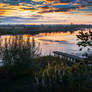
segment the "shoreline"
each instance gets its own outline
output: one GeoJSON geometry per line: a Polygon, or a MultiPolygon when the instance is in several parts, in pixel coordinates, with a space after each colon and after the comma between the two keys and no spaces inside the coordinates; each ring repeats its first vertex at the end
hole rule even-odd
{"type": "Polygon", "coordinates": [[[70,24],[72,25],[0,25],[0,35],[9,34],[36,34],[46,32],[62,32],[60,31],[65,32],[69,31],[72,32],[78,30],[83,30],[87,28],[90,28],[88,29],[92,28],[92,25],[76,25],[70,24]]]}

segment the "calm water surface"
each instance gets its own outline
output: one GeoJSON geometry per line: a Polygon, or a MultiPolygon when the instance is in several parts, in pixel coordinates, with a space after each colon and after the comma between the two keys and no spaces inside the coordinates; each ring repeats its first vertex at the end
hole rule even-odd
{"type": "MultiPolygon", "coordinates": [[[[57,32],[45,33],[41,33],[34,35],[22,35],[24,41],[25,39],[25,42],[28,36],[30,39],[30,43],[33,37],[34,38],[36,43],[36,44],[40,44],[40,48],[42,49],[42,55],[47,55],[52,54],[53,51],[59,51],[67,53],[72,54],[79,56],[81,56],[87,49],[86,47],[83,51],[79,51],[79,46],[78,48],[77,42],[79,41],[77,37],[76,36],[79,32],[81,30],[75,31],[71,33],[72,32],[57,32]]],[[[16,36],[8,35],[4,35],[0,37],[2,38],[0,39],[5,40],[7,38],[11,38],[12,39],[16,36]]],[[[88,31],[88,29],[84,30],[87,31],[88,31]]]]}

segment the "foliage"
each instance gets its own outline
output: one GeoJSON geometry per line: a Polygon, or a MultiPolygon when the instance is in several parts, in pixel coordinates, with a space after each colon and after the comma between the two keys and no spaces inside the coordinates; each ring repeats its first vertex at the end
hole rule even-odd
{"type": "MultiPolygon", "coordinates": [[[[19,76],[16,80],[16,81],[12,79],[13,80],[9,79],[7,82],[7,79],[1,81],[3,82],[0,83],[5,83],[4,88],[8,89],[7,92],[14,91],[12,92],[16,92],[15,90],[17,90],[17,92],[21,92],[19,91],[27,92],[25,91],[30,92],[30,89],[33,92],[53,92],[51,91],[56,92],[58,91],[59,92],[63,91],[68,92],[66,91],[75,92],[91,92],[92,90],[91,86],[92,84],[92,79],[91,81],[92,73],[92,67],[90,67],[85,63],[76,62],[70,66],[70,65],[63,63],[66,61],[63,61],[63,60],[56,57],[50,56],[44,56],[39,58],[41,59],[39,60],[42,60],[42,62],[39,61],[42,65],[38,64],[38,63],[39,57],[34,59],[35,64],[37,64],[38,68],[40,65],[40,69],[39,67],[38,71],[34,71],[34,73],[33,77],[27,76],[25,75],[24,77],[19,75],[21,78],[20,80],[19,76]],[[53,61],[47,61],[51,59],[53,61]],[[48,63],[45,63],[46,62],[48,63]]],[[[1,91],[4,92],[6,91],[1,91]]]]}
{"type": "MultiPolygon", "coordinates": [[[[89,83],[91,79],[90,74],[90,72],[89,72],[86,64],[76,63],[71,66],[70,66],[66,64],[65,66],[64,62],[59,63],[54,61],[54,63],[52,62],[53,63],[48,63],[48,65],[46,65],[42,70],[41,68],[40,72],[35,75],[35,79],[36,83],[42,87],[46,88],[44,89],[53,90],[51,89],[58,90],[66,90],[66,92],[69,91],[74,92],[78,91],[76,92],[81,92],[85,91],[90,84],[89,83]]],[[[57,92],[56,90],[55,92],[57,92]]]]}
{"type": "MultiPolygon", "coordinates": [[[[84,46],[84,48],[87,47],[89,52],[89,50],[92,50],[92,31],[90,29],[89,32],[86,32],[80,31],[78,35],[77,36],[78,40],[79,38],[78,46],[82,47],[80,49],[81,51],[83,48],[84,46]]],[[[88,55],[88,53],[86,53],[85,56],[87,56],[87,60],[91,60],[92,62],[92,55],[88,55]]]]}
{"type": "Polygon", "coordinates": [[[35,41],[33,38],[31,43],[29,38],[28,37],[26,41],[22,39],[24,38],[21,36],[15,36],[15,37],[11,39],[12,38],[7,39],[7,38],[4,40],[0,42],[4,44],[2,45],[1,43],[0,47],[0,51],[3,65],[4,68],[4,72],[8,73],[9,76],[13,76],[17,75],[16,76],[19,74],[20,75],[24,74],[28,74],[29,72],[29,74],[33,73],[34,68],[33,64],[34,66],[33,62],[34,64],[33,59],[34,57],[38,57],[40,55],[40,51],[39,46],[37,47],[35,43],[35,41]]]}
{"type": "Polygon", "coordinates": [[[81,30],[77,36],[80,40],[78,43],[79,46],[83,46],[84,47],[88,46],[92,47],[92,32],[90,31],[85,33],[82,31],[81,30]]]}

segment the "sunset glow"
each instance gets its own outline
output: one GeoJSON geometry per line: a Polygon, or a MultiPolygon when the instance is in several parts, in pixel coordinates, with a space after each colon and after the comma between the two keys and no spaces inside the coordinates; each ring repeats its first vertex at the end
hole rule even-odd
{"type": "Polygon", "coordinates": [[[22,1],[20,0],[20,2],[17,1],[16,2],[16,3],[12,1],[8,2],[9,1],[3,2],[3,0],[2,1],[0,4],[0,20],[1,24],[68,24],[72,23],[77,24],[92,24],[92,21],[89,19],[92,19],[92,9],[91,5],[92,6],[90,2],[84,1],[86,2],[79,2],[78,0],[75,2],[64,2],[64,0],[35,0],[28,2],[30,1],[26,2],[21,2],[22,1]]]}

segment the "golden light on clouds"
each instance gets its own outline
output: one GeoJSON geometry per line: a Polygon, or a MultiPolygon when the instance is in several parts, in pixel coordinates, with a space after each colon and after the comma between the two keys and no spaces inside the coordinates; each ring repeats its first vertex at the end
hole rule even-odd
{"type": "Polygon", "coordinates": [[[59,1],[61,0],[33,0],[37,2],[44,1],[43,4],[36,4],[38,5],[33,4],[33,5],[29,3],[20,3],[16,5],[16,4],[14,5],[10,4],[0,3],[0,17],[1,23],[11,23],[28,24],[70,24],[71,22],[75,24],[92,24],[92,21],[89,19],[92,19],[92,13],[91,11],[87,11],[88,7],[89,6],[78,6],[78,3],[73,3],[73,8],[70,3],[64,2],[59,1]],[[50,1],[53,4],[49,4],[50,1]],[[54,2],[56,3],[53,3],[54,2]],[[69,5],[70,4],[70,7],[69,5]]]}

